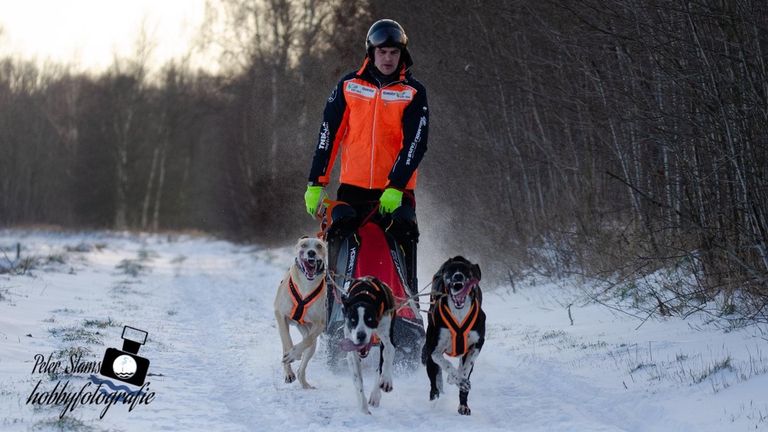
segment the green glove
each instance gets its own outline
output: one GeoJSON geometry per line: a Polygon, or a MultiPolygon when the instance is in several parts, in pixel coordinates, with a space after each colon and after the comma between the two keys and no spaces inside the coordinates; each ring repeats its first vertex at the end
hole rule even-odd
{"type": "Polygon", "coordinates": [[[324,191],[324,186],[308,185],[308,186],[304,196],[306,207],[307,212],[313,217],[315,217],[320,201],[322,195],[324,191]]]}
{"type": "Polygon", "coordinates": [[[391,213],[397,209],[401,205],[403,192],[393,188],[386,188],[382,194],[380,198],[380,204],[379,209],[381,213],[386,214],[391,213]]]}

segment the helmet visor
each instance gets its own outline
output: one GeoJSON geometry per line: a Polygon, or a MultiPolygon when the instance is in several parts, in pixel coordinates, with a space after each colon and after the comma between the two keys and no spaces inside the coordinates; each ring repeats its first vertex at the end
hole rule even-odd
{"type": "Polygon", "coordinates": [[[401,48],[407,46],[407,38],[401,30],[393,27],[385,27],[372,32],[368,37],[367,43],[371,47],[383,47],[388,46],[399,47],[401,48]]]}

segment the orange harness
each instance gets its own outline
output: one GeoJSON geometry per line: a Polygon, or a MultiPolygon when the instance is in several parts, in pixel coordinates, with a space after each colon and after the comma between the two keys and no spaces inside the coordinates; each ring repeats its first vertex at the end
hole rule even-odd
{"type": "MultiPolygon", "coordinates": [[[[365,296],[369,298],[374,302],[379,302],[379,309],[377,315],[377,321],[380,321],[384,315],[385,309],[394,307],[392,305],[388,305],[382,287],[371,278],[369,276],[364,278],[368,283],[368,285],[375,289],[375,293],[365,289],[355,293],[354,297],[361,296],[365,296]]],[[[371,343],[375,345],[379,343],[379,339],[378,335],[374,334],[371,339],[371,343]]],[[[358,285],[362,283],[362,281],[358,281],[350,287],[348,292],[350,292],[358,285]]]]}
{"type": "Polygon", "coordinates": [[[469,333],[474,325],[479,314],[479,308],[474,300],[472,301],[469,312],[460,325],[457,322],[444,298],[439,304],[438,308],[443,322],[445,323],[447,329],[451,332],[452,342],[452,352],[445,352],[450,356],[455,357],[463,355],[468,351],[468,341],[469,333]]]}
{"type": "Polygon", "coordinates": [[[291,298],[293,303],[293,307],[291,313],[291,319],[301,324],[305,324],[304,318],[309,307],[318,299],[325,288],[325,280],[322,280],[318,287],[311,292],[305,297],[303,297],[295,285],[291,277],[289,275],[289,290],[291,294],[291,298]]]}

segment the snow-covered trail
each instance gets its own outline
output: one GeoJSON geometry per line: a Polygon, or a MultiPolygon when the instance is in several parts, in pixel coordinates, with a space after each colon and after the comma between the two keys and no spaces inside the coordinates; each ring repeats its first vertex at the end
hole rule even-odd
{"type": "MultiPolygon", "coordinates": [[[[698,431],[749,430],[764,423],[760,416],[768,416],[768,399],[760,395],[767,381],[762,373],[743,384],[723,374],[697,385],[674,383],[673,367],[694,368],[668,359],[699,358],[705,368],[707,359],[693,350],[726,348],[736,366],[740,347],[753,343],[749,334],[735,334],[704,344],[713,334],[692,331],[685,323],[651,322],[635,332],[636,323],[593,306],[572,308],[577,325],[571,327],[552,286],[539,285],[515,294],[503,289],[487,290],[483,303],[488,317],[487,341],[474,370],[469,402],[473,416],[457,415],[458,389],[446,384],[446,392],[437,402],[428,401],[428,381],[424,369],[396,373],[393,393],[383,394],[382,405],[369,416],[358,414],[351,379],[346,371],[335,374],[326,367],[324,339],[308,369],[308,380],[318,389],[308,390],[283,382],[280,345],[272,309],[276,287],[292,259],[289,249],[266,250],[207,239],[104,235],[52,236],[3,232],[0,247],[21,240],[31,253],[47,254],[78,243],[104,244],[85,252],[68,254],[65,265],[36,271],[33,276],[3,276],[0,281],[6,301],[0,301],[0,429],[279,431],[399,430],[484,431],[698,431]],[[59,409],[35,408],[24,403],[38,377],[29,375],[34,354],[81,346],[89,350],[90,360],[99,361],[106,347],[121,347],[122,324],[148,330],[150,338],[139,353],[151,360],[149,381],[157,399],[130,412],[118,404],[100,421],[97,408],[85,406],[70,414],[72,423],[57,422],[59,409]],[[56,329],[78,328],[94,333],[87,320],[108,320],[95,341],[76,337],[64,341],[56,329]],[[123,260],[135,260],[145,267],[133,277],[118,269],[123,260]],[[652,365],[662,378],[643,376],[652,365]],[[710,388],[728,382],[723,390],[715,393],[710,388]],[[653,343],[645,359],[640,348],[653,343]]],[[[373,360],[366,363],[366,394],[374,381],[373,360]]]]}
{"type": "MultiPolygon", "coordinates": [[[[209,408],[205,418],[188,417],[166,414],[171,424],[187,429],[209,425],[217,430],[252,430],[255,425],[266,430],[406,430],[426,426],[440,430],[569,430],[618,431],[634,415],[636,404],[627,400],[629,412],[603,412],[608,403],[616,407],[615,397],[591,386],[583,379],[560,375],[554,365],[516,356],[512,346],[489,343],[475,369],[470,404],[474,409],[471,418],[457,415],[458,389],[446,384],[447,393],[436,403],[428,402],[428,382],[424,370],[399,371],[393,392],[384,395],[382,406],[369,417],[358,414],[351,380],[346,372],[334,373],[325,367],[325,346],[323,341],[308,371],[308,378],[318,389],[302,390],[297,383],[285,385],[279,360],[282,355],[272,310],[275,289],[283,274],[281,266],[267,267],[250,257],[233,255],[233,259],[214,266],[204,264],[210,259],[188,260],[169,282],[168,289],[176,303],[170,306],[179,312],[165,341],[175,348],[169,352],[168,364],[184,358],[165,379],[174,385],[168,392],[177,395],[176,389],[193,389],[191,399],[209,408]]],[[[491,302],[498,305],[488,311],[492,329],[505,326],[505,301],[491,294],[491,302]]],[[[366,378],[367,394],[375,379],[374,362],[368,361],[366,378]]],[[[184,412],[201,412],[197,408],[182,406],[184,412]]],[[[291,263],[287,253],[281,261],[291,263]]],[[[294,330],[294,342],[301,340],[294,330]]]]}
{"type": "MultiPolygon", "coordinates": [[[[266,430],[331,430],[363,428],[377,430],[405,430],[416,427],[428,418],[431,425],[449,430],[477,427],[487,430],[508,430],[513,406],[507,403],[505,395],[511,395],[511,383],[477,371],[474,381],[481,390],[472,395],[471,404],[477,406],[476,413],[471,419],[459,417],[455,411],[458,402],[456,389],[449,388],[449,393],[438,403],[429,403],[427,382],[424,370],[399,371],[393,393],[385,394],[381,407],[369,418],[358,413],[351,380],[346,371],[334,374],[325,365],[325,346],[323,339],[308,371],[308,378],[317,390],[302,390],[297,383],[285,385],[279,360],[282,355],[272,310],[275,289],[284,273],[283,265],[265,266],[261,258],[245,255],[229,254],[230,260],[207,266],[212,257],[196,257],[185,260],[159,290],[173,293],[162,297],[171,302],[165,309],[178,310],[164,330],[164,342],[173,347],[153,361],[157,364],[173,365],[165,376],[171,394],[184,394],[186,389],[191,389],[190,399],[202,406],[175,406],[185,412],[207,412],[204,418],[184,417],[166,410],[165,415],[170,425],[186,428],[203,428],[207,425],[218,430],[252,430],[255,425],[266,430]],[[482,410],[484,404],[494,409],[482,410]]],[[[366,382],[368,391],[375,378],[372,362],[367,362],[366,382]]],[[[287,251],[283,251],[281,263],[291,263],[287,251]]],[[[294,342],[300,341],[297,331],[292,331],[294,342]]],[[[505,366],[496,371],[505,374],[505,366]]]]}

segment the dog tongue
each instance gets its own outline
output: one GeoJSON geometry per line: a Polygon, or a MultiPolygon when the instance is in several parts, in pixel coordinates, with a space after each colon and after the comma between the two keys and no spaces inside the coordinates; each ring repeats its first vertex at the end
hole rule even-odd
{"type": "Polygon", "coordinates": [[[463,306],[464,303],[467,295],[464,291],[464,293],[460,293],[453,296],[454,303],[455,303],[457,307],[463,306]]]}
{"type": "Polygon", "coordinates": [[[305,260],[303,260],[302,263],[305,274],[308,279],[313,280],[316,275],[316,262],[312,261],[312,262],[305,260]]]}
{"type": "Polygon", "coordinates": [[[352,351],[360,351],[363,347],[364,349],[364,345],[357,345],[353,343],[350,339],[346,338],[345,338],[340,341],[339,346],[343,351],[351,352],[352,351]]]}
{"type": "Polygon", "coordinates": [[[463,306],[465,299],[468,294],[477,284],[477,280],[472,280],[467,283],[464,286],[460,291],[452,295],[452,296],[458,308],[459,307],[463,306]]]}

